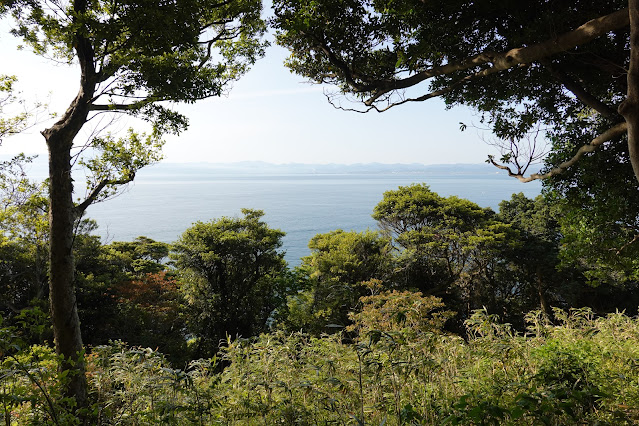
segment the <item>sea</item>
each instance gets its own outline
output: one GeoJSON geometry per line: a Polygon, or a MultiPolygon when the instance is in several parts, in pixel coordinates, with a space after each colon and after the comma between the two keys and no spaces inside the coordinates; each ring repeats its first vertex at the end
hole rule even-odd
{"type": "Polygon", "coordinates": [[[321,166],[287,167],[259,164],[229,166],[228,165],[167,165],[140,172],[135,181],[116,197],[91,206],[87,211],[87,216],[97,221],[99,227],[97,231],[104,243],[133,240],[137,235],[168,243],[175,242],[187,228],[197,221],[207,222],[224,216],[239,217],[243,208],[259,209],[265,212],[263,219],[270,227],[285,231],[282,249],[290,266],[298,265],[301,258],[310,254],[307,244],[314,235],[338,229],[358,231],[379,229],[371,215],[375,206],[382,199],[384,192],[415,183],[424,183],[441,196],[457,196],[498,211],[498,204],[515,193],[522,192],[531,199],[541,192],[541,183],[535,182],[525,184],[483,165],[453,165],[437,166],[399,165],[321,166]]]}

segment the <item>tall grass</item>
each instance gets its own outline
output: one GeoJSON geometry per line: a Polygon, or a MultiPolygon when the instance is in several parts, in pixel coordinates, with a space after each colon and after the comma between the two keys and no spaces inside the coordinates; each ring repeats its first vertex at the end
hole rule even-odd
{"type": "MultiPolygon", "coordinates": [[[[89,378],[94,402],[91,415],[97,425],[188,424],[272,425],[277,424],[321,425],[338,424],[374,425],[425,424],[549,424],[636,424],[639,420],[639,320],[619,313],[597,318],[589,310],[555,311],[552,324],[540,311],[528,314],[528,334],[519,334],[484,311],[476,311],[467,323],[468,339],[444,333],[441,326],[449,314],[437,299],[406,293],[388,293],[363,300],[363,311],[352,316],[355,325],[342,333],[315,338],[301,333],[274,332],[251,339],[229,340],[217,359],[195,361],[185,370],[171,368],[162,354],[150,349],[130,348],[119,342],[93,349],[87,357],[89,378]]],[[[55,424],[68,408],[57,401],[49,401],[35,383],[45,390],[56,389],[55,358],[47,348],[4,348],[2,354],[0,417],[4,424],[55,424]],[[22,368],[38,374],[30,378],[22,368]]]]}

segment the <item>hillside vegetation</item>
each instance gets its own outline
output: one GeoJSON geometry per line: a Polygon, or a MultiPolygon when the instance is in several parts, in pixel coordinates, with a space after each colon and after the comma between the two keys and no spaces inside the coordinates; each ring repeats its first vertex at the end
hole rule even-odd
{"type": "Polygon", "coordinates": [[[387,192],[373,212],[381,231],[351,232],[340,230],[314,236],[309,243],[311,254],[292,270],[285,264],[280,246],[284,233],[262,222],[263,211],[245,209],[242,216],[195,223],[171,246],[142,236],[131,242],[100,243],[91,220],[79,223],[75,243],[78,275],[78,307],[87,351],[82,356],[86,364],[90,405],[79,413],[73,400],[63,393],[69,376],[54,351],[46,295],[46,234],[39,233],[46,209],[35,185],[28,203],[14,203],[1,217],[7,231],[0,247],[4,254],[2,268],[4,303],[1,332],[0,413],[6,424],[75,424],[84,421],[102,424],[565,424],[573,423],[632,424],[639,420],[639,321],[636,317],[635,283],[628,278],[595,282],[590,268],[561,262],[560,223],[555,205],[542,195],[533,201],[518,193],[501,204],[499,214],[457,197],[440,197],[422,183],[387,192]]]}

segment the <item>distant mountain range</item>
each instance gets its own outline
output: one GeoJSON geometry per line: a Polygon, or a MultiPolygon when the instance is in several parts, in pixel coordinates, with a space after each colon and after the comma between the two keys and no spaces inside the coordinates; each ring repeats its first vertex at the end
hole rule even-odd
{"type": "MultiPolygon", "coordinates": [[[[427,165],[415,163],[409,164],[360,163],[356,164],[305,164],[299,163],[277,164],[255,161],[245,161],[247,162],[224,163],[160,163],[140,172],[149,175],[177,173],[179,174],[226,173],[255,174],[375,174],[379,173],[426,174],[470,174],[474,175],[506,173],[488,164],[449,164],[427,165]]],[[[532,172],[537,172],[541,168],[537,166],[532,172]]]]}
{"type": "MultiPolygon", "coordinates": [[[[376,163],[336,164],[307,164],[299,163],[277,164],[258,161],[246,161],[230,163],[175,163],[163,162],[144,168],[138,173],[138,177],[147,176],[152,177],[177,175],[226,174],[261,175],[322,174],[390,174],[394,173],[409,174],[456,175],[478,175],[505,174],[505,172],[487,164],[443,164],[427,165],[416,163],[406,164],[398,163],[394,164],[376,163]]],[[[29,169],[29,174],[36,179],[43,178],[48,175],[47,170],[46,158],[41,157],[36,159],[29,169]]],[[[536,165],[527,172],[538,172],[542,166],[536,165]]]]}

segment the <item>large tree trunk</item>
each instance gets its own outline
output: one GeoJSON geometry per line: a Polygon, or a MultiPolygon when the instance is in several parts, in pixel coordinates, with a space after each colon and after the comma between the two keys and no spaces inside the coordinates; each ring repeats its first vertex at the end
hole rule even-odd
{"type": "Polygon", "coordinates": [[[49,153],[50,203],[49,215],[50,231],[50,306],[55,340],[56,352],[65,357],[60,369],[70,371],[70,381],[66,389],[67,396],[74,397],[79,407],[85,407],[87,403],[87,387],[83,355],[83,348],[75,292],[73,244],[75,216],[72,197],[73,191],[71,172],[71,150],[73,139],[69,140],[58,132],[45,132],[49,153]]]}
{"type": "Polygon", "coordinates": [[[619,113],[625,118],[628,128],[628,139],[629,155],[635,176],[639,181],[639,0],[629,0],[630,34],[630,58],[627,79],[628,86],[626,99],[619,107],[619,113]]]}

